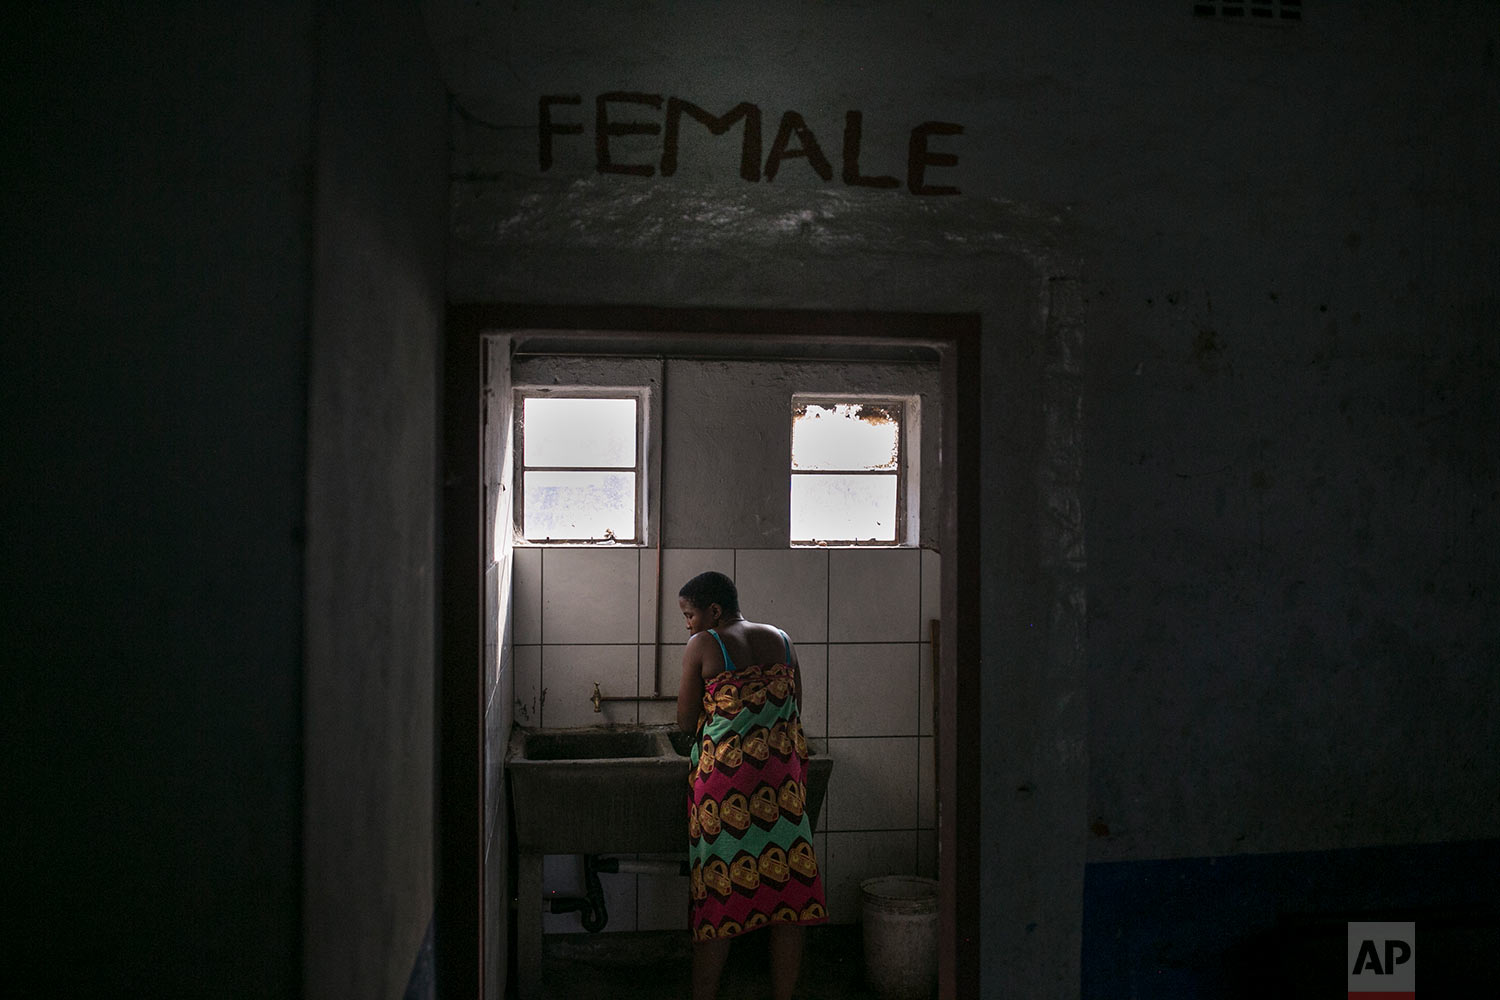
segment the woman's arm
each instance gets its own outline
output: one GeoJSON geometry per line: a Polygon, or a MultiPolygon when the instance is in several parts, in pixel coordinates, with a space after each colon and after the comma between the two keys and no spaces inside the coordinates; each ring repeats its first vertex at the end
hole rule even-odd
{"type": "Polygon", "coordinates": [[[676,723],[681,732],[696,733],[705,688],[702,673],[701,644],[697,642],[698,636],[692,636],[685,647],[676,710],[676,723]]]}

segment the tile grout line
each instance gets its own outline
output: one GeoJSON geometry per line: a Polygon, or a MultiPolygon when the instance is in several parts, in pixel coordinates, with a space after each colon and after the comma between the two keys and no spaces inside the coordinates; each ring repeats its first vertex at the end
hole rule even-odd
{"type": "MultiPolygon", "coordinates": [[[[637,601],[636,612],[634,616],[637,632],[635,647],[636,668],[635,673],[637,700],[633,703],[636,725],[641,724],[642,703],[639,699],[641,695],[641,644],[643,636],[640,623],[641,619],[642,560],[645,549],[640,547],[637,551],[636,567],[637,577],[635,592],[637,601]]],[[[633,931],[639,930],[641,922],[640,876],[636,875],[632,877],[633,931]]]]}
{"type": "MultiPolygon", "coordinates": [[[[916,620],[917,644],[915,648],[914,678],[916,690],[915,707],[915,730],[918,734],[915,790],[914,817],[919,828],[922,820],[922,806],[924,791],[924,777],[922,744],[920,739],[922,711],[922,653],[924,590],[926,584],[921,550],[919,546],[915,551],[918,589],[917,596],[916,620]]],[[[918,871],[920,864],[920,838],[914,838],[911,871],[918,871]]]]}
{"type": "Polygon", "coordinates": [[[545,585],[545,550],[539,550],[537,573],[537,593],[538,601],[536,631],[538,642],[538,713],[537,728],[545,728],[545,633],[544,629],[545,585]]]}
{"type": "MultiPolygon", "coordinates": [[[[832,553],[825,551],[823,555],[824,561],[825,594],[824,607],[824,685],[822,713],[824,717],[822,726],[826,746],[831,730],[831,679],[832,675],[831,638],[832,553]]],[[[826,900],[827,883],[825,884],[825,904],[826,900]]],[[[828,807],[826,800],[823,809],[828,807]]],[[[828,795],[825,789],[825,801],[828,795]]]]}
{"type": "Polygon", "coordinates": [[[640,623],[642,610],[641,604],[642,598],[642,569],[641,562],[644,549],[637,549],[637,575],[636,590],[637,604],[634,617],[637,631],[635,655],[636,661],[636,668],[635,672],[636,688],[635,694],[638,700],[634,703],[635,721],[637,725],[641,724],[641,709],[642,704],[639,700],[642,693],[641,686],[641,647],[643,636],[640,623]]]}
{"type": "MultiPolygon", "coordinates": [[[[916,616],[917,635],[916,656],[914,675],[917,696],[914,700],[915,712],[915,731],[920,735],[922,710],[921,651],[923,592],[924,578],[920,547],[916,552],[918,586],[916,616]]],[[[923,762],[922,747],[919,735],[916,747],[916,779],[914,786],[913,816],[919,827],[921,820],[921,806],[923,798],[923,762]]],[[[913,872],[917,871],[920,863],[920,851],[919,838],[913,838],[911,868],[913,872]]]]}
{"type": "Polygon", "coordinates": [[[824,572],[825,577],[824,662],[823,722],[822,727],[825,734],[829,733],[831,716],[831,670],[829,666],[832,643],[831,638],[831,581],[832,569],[830,552],[824,551],[823,556],[825,561],[824,572]]]}

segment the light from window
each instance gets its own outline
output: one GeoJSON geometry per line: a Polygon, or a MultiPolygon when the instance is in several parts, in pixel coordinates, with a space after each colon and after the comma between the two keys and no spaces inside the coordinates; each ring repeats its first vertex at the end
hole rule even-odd
{"type": "Polygon", "coordinates": [[[637,535],[638,429],[638,399],[630,398],[532,397],[523,398],[521,427],[522,497],[522,535],[529,541],[578,541],[601,540],[634,541],[637,535]]]}
{"type": "Polygon", "coordinates": [[[898,539],[898,506],[903,408],[899,402],[809,402],[793,400],[791,496],[791,540],[795,543],[896,543],[898,539]]]}

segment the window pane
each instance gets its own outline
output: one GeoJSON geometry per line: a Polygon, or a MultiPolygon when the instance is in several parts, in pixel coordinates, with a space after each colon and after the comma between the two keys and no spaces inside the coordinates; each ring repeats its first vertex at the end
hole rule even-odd
{"type": "Polygon", "coordinates": [[[893,474],[879,475],[794,474],[791,478],[791,538],[796,541],[896,541],[896,523],[897,477],[893,474]]]}
{"type": "Polygon", "coordinates": [[[556,398],[531,397],[524,400],[523,418],[524,438],[524,459],[526,466],[562,466],[632,468],[636,465],[636,399],[556,398]]]}
{"type": "Polygon", "coordinates": [[[818,404],[808,403],[794,408],[792,450],[792,468],[804,470],[893,470],[897,468],[900,422],[900,407],[895,405],[852,403],[818,404]]]}
{"type": "Polygon", "coordinates": [[[610,537],[623,541],[633,541],[635,537],[635,473],[547,471],[526,471],[523,480],[523,534],[530,541],[542,541],[548,539],[600,539],[610,537]]]}

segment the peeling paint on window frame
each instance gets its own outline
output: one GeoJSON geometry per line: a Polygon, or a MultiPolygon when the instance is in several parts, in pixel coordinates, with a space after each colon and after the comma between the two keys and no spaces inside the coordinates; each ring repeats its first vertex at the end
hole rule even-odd
{"type": "MultiPolygon", "coordinates": [[[[789,536],[790,548],[862,547],[867,548],[906,548],[918,544],[921,527],[910,519],[917,509],[909,497],[910,487],[919,471],[911,468],[912,460],[920,461],[919,418],[919,397],[877,394],[796,392],[792,394],[788,417],[789,421],[787,467],[789,526],[791,477],[795,475],[872,475],[889,476],[889,472],[862,469],[798,471],[793,466],[791,451],[797,417],[805,414],[808,406],[825,406],[859,404],[862,409],[878,409],[886,412],[874,416],[897,422],[896,489],[895,530],[893,540],[853,539],[800,539],[789,536]]],[[[862,411],[857,419],[870,419],[862,411]]]]}

